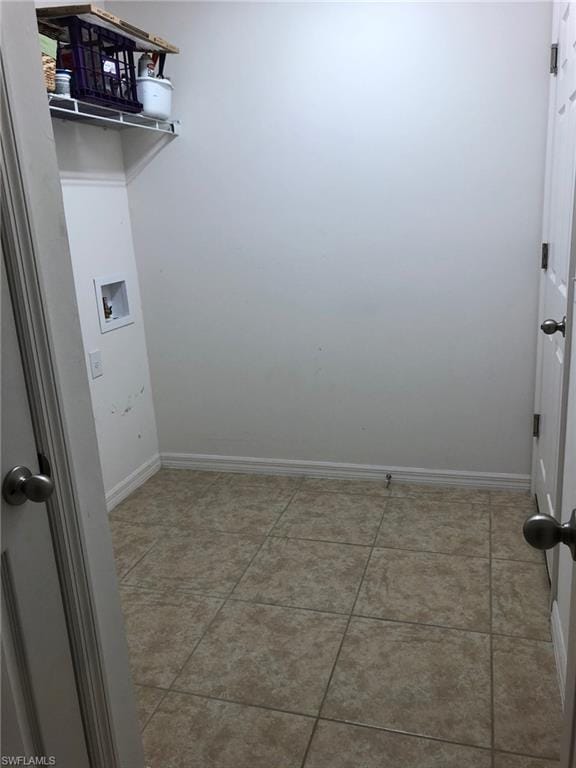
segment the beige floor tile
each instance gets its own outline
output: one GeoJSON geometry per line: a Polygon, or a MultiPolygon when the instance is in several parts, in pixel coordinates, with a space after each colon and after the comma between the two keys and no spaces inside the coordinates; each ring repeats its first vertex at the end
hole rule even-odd
{"type": "Polygon", "coordinates": [[[242,533],[267,534],[286,508],[292,492],[281,487],[269,486],[217,486],[205,491],[201,499],[188,510],[188,524],[195,529],[211,529],[242,533]]]}
{"type": "Polygon", "coordinates": [[[490,491],[490,504],[493,506],[514,506],[529,507],[535,510],[535,503],[533,495],[528,491],[490,491]]]}
{"type": "Polygon", "coordinates": [[[511,559],[537,563],[544,563],[544,554],[527,544],[523,536],[522,530],[524,522],[534,511],[528,506],[526,507],[499,507],[491,509],[491,535],[492,557],[499,559],[511,559]]]}
{"type": "Polygon", "coordinates": [[[186,490],[204,490],[211,486],[221,477],[220,473],[214,472],[196,470],[178,469],[161,469],[141,487],[147,494],[179,492],[186,490]]]}
{"type": "Polygon", "coordinates": [[[300,768],[314,722],[311,718],[169,692],[145,729],[143,738],[146,763],[147,768],[300,768]]]}
{"type": "Polygon", "coordinates": [[[224,507],[231,503],[235,502],[239,505],[253,503],[267,503],[271,505],[286,505],[295,493],[297,486],[293,485],[278,483],[251,485],[231,482],[230,478],[239,477],[238,476],[224,476],[224,480],[218,482],[206,491],[203,497],[203,501],[220,504],[224,507]]]}
{"type": "Polygon", "coordinates": [[[386,486],[386,480],[364,480],[342,479],[334,479],[306,477],[301,488],[305,492],[314,493],[335,492],[349,494],[356,494],[382,497],[386,497],[390,495],[390,491],[386,486]]]}
{"type": "Polygon", "coordinates": [[[449,486],[436,486],[423,484],[419,485],[407,483],[396,483],[393,481],[390,487],[392,497],[396,497],[400,498],[413,496],[434,499],[445,502],[476,503],[487,504],[489,501],[489,491],[483,489],[449,486]]]}
{"type": "Polygon", "coordinates": [[[233,596],[244,599],[287,606],[339,612],[350,612],[370,553],[369,548],[351,545],[280,538],[269,538],[248,569],[234,591],[233,596]]]}
{"type": "Polygon", "coordinates": [[[346,617],[272,606],[233,602],[225,605],[175,683],[176,689],[306,714],[317,714],[346,625],[346,617]]]}
{"type": "Polygon", "coordinates": [[[136,683],[152,686],[169,687],[184,664],[221,605],[221,600],[200,595],[155,592],[122,586],[120,590],[133,679],[136,683]]]}
{"type": "Polygon", "coordinates": [[[375,549],[372,554],[354,612],[366,616],[385,619],[437,625],[486,632],[490,631],[489,572],[489,560],[432,553],[411,552],[391,549],[375,549]]]}
{"type": "Polygon", "coordinates": [[[175,485],[173,489],[163,492],[157,489],[149,490],[146,484],[115,508],[111,514],[111,519],[134,524],[169,527],[191,527],[190,516],[190,510],[202,496],[206,489],[199,486],[188,487],[175,485]]]}
{"type": "Polygon", "coordinates": [[[157,526],[143,526],[131,524],[117,519],[111,519],[110,526],[118,578],[121,579],[152,547],[157,541],[167,534],[167,529],[157,526]]]}
{"type": "Polygon", "coordinates": [[[313,539],[372,546],[380,523],[385,506],[385,500],[375,497],[329,493],[318,493],[298,492],[272,531],[274,535],[296,538],[313,539]]]}
{"type": "Polygon", "coordinates": [[[155,711],[166,692],[165,690],[139,685],[134,685],[140,728],[142,731],[152,715],[155,711]]]}
{"type": "Polygon", "coordinates": [[[348,630],[322,712],[326,717],[453,741],[474,746],[489,747],[491,738],[490,701],[490,650],[489,635],[367,619],[353,619],[348,630]]]}
{"type": "Polygon", "coordinates": [[[239,489],[256,487],[273,489],[286,492],[293,492],[302,484],[303,476],[269,475],[261,474],[229,473],[221,474],[216,487],[225,487],[239,489]]]}
{"type": "Polygon", "coordinates": [[[375,729],[339,723],[320,721],[316,730],[312,744],[304,768],[491,768],[491,756],[488,750],[449,744],[422,738],[381,731],[375,729]]]}
{"type": "Polygon", "coordinates": [[[179,531],[158,542],[155,546],[126,577],[125,584],[155,588],[177,587],[214,595],[226,595],[230,593],[265,539],[259,537],[207,531],[199,531],[192,533],[179,531]]]}
{"type": "Polygon", "coordinates": [[[552,759],[558,759],[562,718],[554,655],[552,644],[540,641],[493,636],[494,668],[494,724],[495,746],[497,750],[517,752],[552,759]]]}
{"type": "Polygon", "coordinates": [[[492,595],[493,631],[498,633],[542,640],[551,640],[549,603],[550,593],[549,583],[544,563],[536,564],[516,561],[494,560],[492,564],[492,595]]]}
{"type": "Polygon", "coordinates": [[[432,498],[411,497],[402,499],[391,499],[387,502],[382,523],[377,540],[377,546],[453,554],[489,557],[490,518],[489,507],[478,504],[437,501],[432,498]]]}
{"type": "Polygon", "coordinates": [[[559,762],[546,760],[535,759],[527,757],[515,755],[508,755],[501,753],[496,753],[495,756],[494,768],[559,768],[559,762]]]}

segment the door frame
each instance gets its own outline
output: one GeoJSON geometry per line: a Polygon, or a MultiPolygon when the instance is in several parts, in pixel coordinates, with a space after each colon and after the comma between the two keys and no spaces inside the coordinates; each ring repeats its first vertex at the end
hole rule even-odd
{"type": "Polygon", "coordinates": [[[141,768],[144,762],[121,610],[84,351],[79,320],[54,140],[38,51],[36,13],[32,2],[3,3],[0,57],[0,151],[1,237],[37,451],[48,458],[55,489],[47,505],[48,515],[90,764],[96,768],[141,768]]]}

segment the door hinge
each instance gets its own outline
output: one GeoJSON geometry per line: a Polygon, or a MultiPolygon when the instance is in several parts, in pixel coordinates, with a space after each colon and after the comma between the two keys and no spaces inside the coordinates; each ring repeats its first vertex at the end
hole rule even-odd
{"type": "Polygon", "coordinates": [[[539,438],[540,434],[540,427],[541,415],[539,414],[534,414],[533,417],[533,433],[532,433],[534,438],[539,438]]]}
{"type": "Polygon", "coordinates": [[[541,252],[541,269],[545,271],[548,269],[549,259],[549,243],[542,243],[541,252]]]}
{"type": "Polygon", "coordinates": [[[558,43],[551,44],[550,59],[550,74],[557,76],[558,71],[558,59],[559,47],[558,43]]]}

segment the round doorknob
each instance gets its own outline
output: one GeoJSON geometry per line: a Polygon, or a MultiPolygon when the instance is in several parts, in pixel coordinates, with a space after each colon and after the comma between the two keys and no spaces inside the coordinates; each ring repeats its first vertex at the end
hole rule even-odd
{"type": "Polygon", "coordinates": [[[540,550],[548,550],[560,543],[567,545],[571,551],[573,559],[576,559],[576,510],[573,510],[569,522],[561,523],[551,516],[540,513],[533,515],[526,520],[523,526],[523,531],[524,537],[528,544],[540,550]]]}
{"type": "Polygon", "coordinates": [[[543,332],[547,335],[552,335],[557,332],[561,332],[563,336],[565,336],[566,322],[566,317],[564,317],[562,321],[559,322],[553,319],[548,319],[544,320],[540,327],[543,332]]]}
{"type": "Polygon", "coordinates": [[[542,550],[547,550],[552,548],[556,545],[561,542],[562,534],[562,528],[560,523],[551,516],[543,514],[534,514],[525,521],[523,528],[524,539],[533,547],[542,550]]]}
{"type": "Polygon", "coordinates": [[[27,500],[39,503],[47,501],[51,495],[54,489],[54,483],[52,478],[47,475],[41,474],[33,475],[27,467],[17,466],[10,470],[5,477],[2,486],[2,494],[6,502],[12,505],[20,505],[26,502],[27,500]]]}

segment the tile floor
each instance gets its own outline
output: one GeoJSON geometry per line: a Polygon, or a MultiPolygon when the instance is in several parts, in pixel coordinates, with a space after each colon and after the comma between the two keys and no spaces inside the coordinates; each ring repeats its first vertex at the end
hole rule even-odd
{"type": "Polygon", "coordinates": [[[548,585],[543,556],[526,545],[521,536],[522,521],[533,509],[528,494],[406,485],[369,482],[162,470],[112,512],[111,522],[134,681],[136,686],[148,768],[478,768],[552,768],[557,765],[561,714],[547,609],[548,585]]]}

